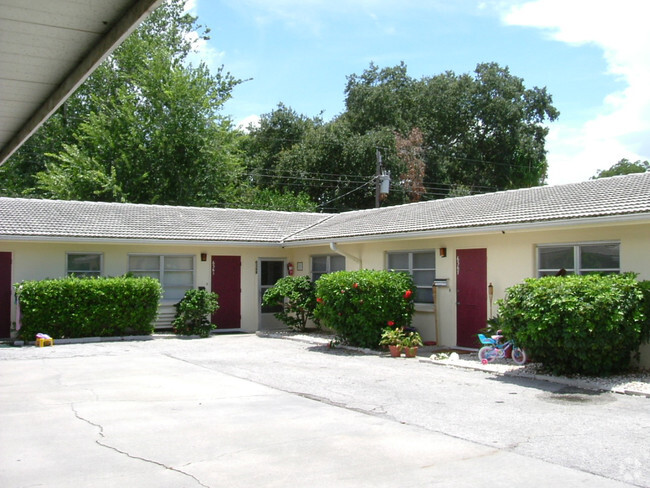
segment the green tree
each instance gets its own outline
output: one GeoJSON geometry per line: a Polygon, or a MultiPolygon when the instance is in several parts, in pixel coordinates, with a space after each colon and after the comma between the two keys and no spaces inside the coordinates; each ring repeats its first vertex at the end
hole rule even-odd
{"type": "Polygon", "coordinates": [[[304,192],[294,193],[290,191],[284,191],[272,188],[263,188],[251,186],[247,189],[240,187],[240,197],[236,204],[237,207],[244,208],[264,210],[268,210],[302,212],[316,212],[318,209],[316,203],[304,192]]]}
{"type": "Polygon", "coordinates": [[[361,76],[353,75],[348,79],[345,117],[350,121],[353,130],[362,133],[380,127],[387,127],[407,136],[414,127],[422,131],[427,171],[425,186],[456,185],[476,187],[514,188],[540,184],[546,176],[545,138],[548,132],[545,121],[554,121],[559,114],[552,104],[552,98],[544,88],[526,89],[522,79],[510,74],[509,70],[494,63],[479,64],[473,74],[456,75],[452,71],[415,81],[407,75],[406,67],[403,63],[398,66],[379,70],[373,63],[361,76]]]}
{"type": "Polygon", "coordinates": [[[526,88],[522,79],[495,63],[478,64],[474,73],[458,75],[450,71],[418,80],[411,78],[404,63],[382,69],[372,63],[363,73],[349,76],[345,90],[346,108],[344,113],[327,123],[297,114],[283,105],[263,119],[259,129],[251,131],[245,152],[255,185],[295,192],[304,191],[322,209],[333,211],[374,207],[377,149],[382,153],[383,169],[391,172],[391,190],[382,205],[538,185],[544,181],[547,169],[545,138],[548,133],[547,122],[555,120],[559,114],[552,104],[552,98],[544,88],[526,88]]]}
{"type": "Polygon", "coordinates": [[[242,139],[242,147],[250,177],[254,185],[261,187],[268,187],[276,189],[286,188],[286,180],[278,170],[278,163],[283,153],[302,141],[306,132],[323,124],[320,117],[310,118],[299,114],[292,109],[280,103],[275,110],[261,116],[259,126],[249,126],[248,131],[248,136],[242,139]]]}
{"type": "Polygon", "coordinates": [[[45,153],[54,153],[60,151],[64,145],[73,143],[72,134],[64,116],[66,105],[50,117],[0,168],[0,195],[13,197],[20,196],[26,196],[38,194],[36,176],[38,172],[43,170],[48,159],[45,153]]]}
{"type": "Polygon", "coordinates": [[[39,186],[47,196],[58,198],[186,205],[212,205],[229,202],[234,193],[241,168],[234,149],[236,133],[230,130],[229,122],[218,118],[216,111],[230,87],[231,81],[214,79],[203,66],[190,70],[180,65],[173,66],[168,57],[160,56],[143,66],[136,86],[118,87],[114,97],[105,101],[101,111],[91,113],[75,135],[76,143],[64,147],[37,177],[39,186]]]}
{"type": "Polygon", "coordinates": [[[381,69],[373,63],[360,75],[353,74],[348,76],[345,90],[346,102],[346,111],[345,116],[349,122],[351,129],[357,133],[365,133],[383,127],[387,127],[405,133],[414,127],[417,110],[417,93],[420,88],[417,82],[408,76],[406,65],[402,62],[399,66],[381,69]]]}
{"type": "Polygon", "coordinates": [[[638,160],[636,162],[632,162],[625,158],[623,158],[608,169],[604,170],[598,170],[597,174],[590,179],[595,179],[619,175],[623,175],[646,172],[650,170],[650,162],[638,160]]]}
{"type": "MultiPolygon", "coordinates": [[[[353,132],[345,118],[341,117],[331,122],[307,131],[300,142],[281,154],[277,166],[279,174],[293,175],[283,181],[284,185],[299,188],[310,196],[322,210],[339,211],[373,207],[375,202],[375,181],[377,149],[381,148],[385,166],[396,175],[401,174],[402,167],[394,156],[395,152],[394,133],[386,128],[361,134],[353,132]]],[[[392,191],[386,203],[402,203],[404,199],[404,192],[392,191]]]]}

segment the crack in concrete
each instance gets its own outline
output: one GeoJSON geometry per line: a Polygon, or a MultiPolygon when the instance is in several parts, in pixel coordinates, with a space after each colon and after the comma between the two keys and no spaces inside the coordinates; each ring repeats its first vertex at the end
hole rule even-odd
{"type": "MultiPolygon", "coordinates": [[[[154,460],[134,455],[126,451],[124,451],[101,441],[100,439],[96,439],[95,443],[100,446],[106,448],[135,460],[141,461],[161,467],[165,469],[179,473],[192,479],[199,485],[205,488],[210,488],[210,486],[205,484],[195,476],[190,473],[184,471],[154,460]]],[[[100,438],[105,438],[103,426],[88,419],[81,416],[75,408],[74,404],[70,404],[71,409],[76,418],[98,429],[100,438]]],[[[187,466],[194,463],[188,463],[183,466],[187,466]]]]}
{"type": "Polygon", "coordinates": [[[90,425],[99,429],[99,435],[104,438],[103,427],[103,426],[99,424],[93,422],[81,416],[76,409],[74,403],[71,403],[70,406],[72,411],[77,419],[78,419],[89,424],[90,425]]]}
{"type": "Polygon", "coordinates": [[[197,483],[201,486],[205,488],[211,488],[202,482],[195,476],[190,473],[181,470],[157,461],[134,455],[133,455],[126,451],[121,450],[113,446],[104,443],[99,440],[94,441],[101,446],[109,449],[133,459],[159,466],[165,469],[173,471],[181,474],[193,479],[197,483]]]}

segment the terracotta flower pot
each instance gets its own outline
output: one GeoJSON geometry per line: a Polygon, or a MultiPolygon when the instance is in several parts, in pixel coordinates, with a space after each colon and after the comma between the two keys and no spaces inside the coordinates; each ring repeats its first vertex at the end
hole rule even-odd
{"type": "Polygon", "coordinates": [[[418,347],[416,346],[414,347],[405,347],[404,350],[405,354],[407,358],[412,358],[416,357],[418,349],[418,347]]]}
{"type": "Polygon", "coordinates": [[[388,345],[391,357],[400,357],[401,353],[402,347],[401,345],[388,345]]]}

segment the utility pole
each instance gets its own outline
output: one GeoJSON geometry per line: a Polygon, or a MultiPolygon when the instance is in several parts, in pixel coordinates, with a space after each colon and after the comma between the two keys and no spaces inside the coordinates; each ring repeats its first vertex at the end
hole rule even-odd
{"type": "Polygon", "coordinates": [[[375,208],[379,208],[382,194],[388,195],[390,188],[390,172],[384,172],[382,165],[382,157],[380,152],[377,147],[376,153],[376,157],[377,161],[376,168],[375,185],[376,189],[375,196],[375,208]]]}
{"type": "Polygon", "coordinates": [[[382,157],[378,147],[376,150],[376,174],[375,185],[376,189],[375,196],[375,208],[380,208],[381,186],[382,157]]]}

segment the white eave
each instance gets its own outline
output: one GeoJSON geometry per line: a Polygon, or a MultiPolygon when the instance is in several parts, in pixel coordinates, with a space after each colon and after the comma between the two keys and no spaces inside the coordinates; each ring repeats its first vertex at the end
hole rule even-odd
{"type": "Polygon", "coordinates": [[[97,67],[163,0],[85,0],[81,2],[70,0],[2,0],[0,4],[0,165],[4,163],[65,101],[97,67]]]}

